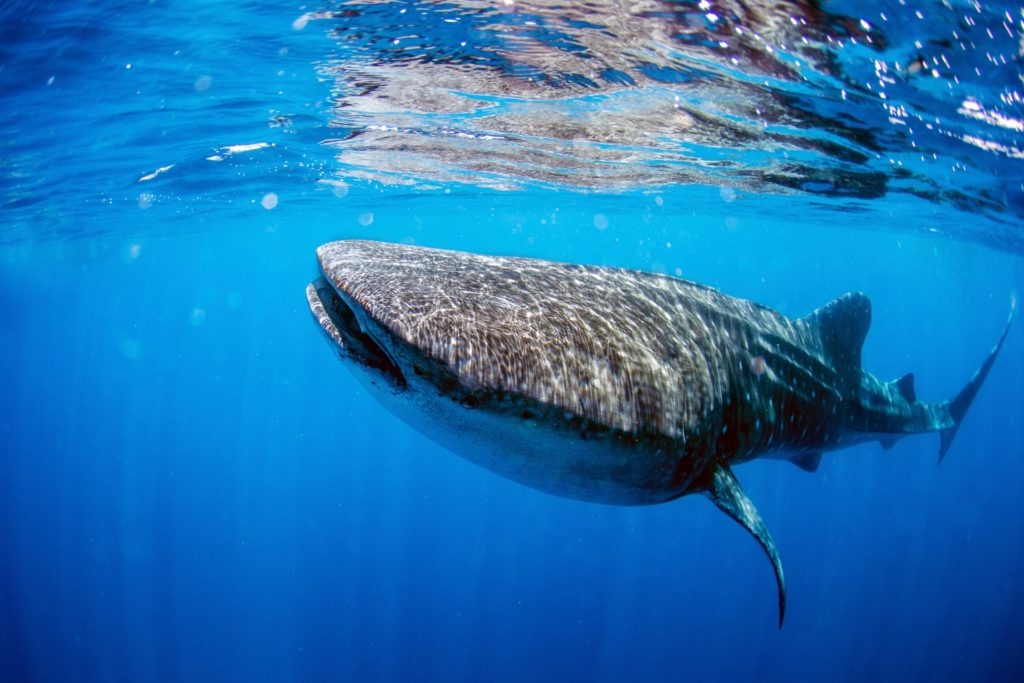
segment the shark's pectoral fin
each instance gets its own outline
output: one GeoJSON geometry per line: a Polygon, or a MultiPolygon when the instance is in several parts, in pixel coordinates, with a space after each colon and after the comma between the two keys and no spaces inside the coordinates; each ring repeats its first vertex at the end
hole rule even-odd
{"type": "Polygon", "coordinates": [[[790,459],[789,461],[804,471],[812,473],[816,472],[819,467],[823,456],[823,452],[817,452],[803,453],[790,459]]]}
{"type": "Polygon", "coordinates": [[[760,544],[772,563],[777,582],[779,607],[779,627],[782,627],[786,603],[786,591],[783,570],[779,556],[772,538],[754,505],[742,489],[739,483],[727,465],[720,463],[712,465],[713,469],[706,484],[706,493],[715,505],[748,530],[760,544]]]}

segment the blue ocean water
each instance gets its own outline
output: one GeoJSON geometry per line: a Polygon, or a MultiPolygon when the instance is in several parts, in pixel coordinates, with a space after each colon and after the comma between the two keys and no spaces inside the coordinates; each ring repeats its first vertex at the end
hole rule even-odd
{"type": "Polygon", "coordinates": [[[799,317],[846,291],[864,291],[874,304],[863,367],[883,378],[915,372],[920,397],[940,401],[957,393],[998,337],[1013,298],[1024,292],[1024,128],[1021,95],[1023,15],[1018,4],[963,2],[503,2],[342,2],[317,6],[160,0],[95,4],[5,2],[0,10],[0,681],[85,681],[1020,680],[1024,527],[1017,502],[1024,479],[1024,338],[1019,321],[940,468],[936,436],[906,438],[889,451],[872,444],[828,454],[813,475],[775,460],[735,468],[779,545],[790,591],[786,625],[778,630],[772,573],[756,542],[700,496],[642,508],[600,506],[548,496],[500,478],[444,451],[386,412],[334,358],[309,315],[303,288],[317,273],[316,246],[353,237],[669,272],[799,317]]]}

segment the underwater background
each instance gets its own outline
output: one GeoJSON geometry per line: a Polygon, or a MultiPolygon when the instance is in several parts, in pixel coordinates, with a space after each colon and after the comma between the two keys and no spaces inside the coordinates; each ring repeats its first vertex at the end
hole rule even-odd
{"type": "Polygon", "coordinates": [[[381,409],[327,347],[307,308],[303,288],[317,275],[316,246],[352,237],[669,272],[800,317],[846,291],[864,291],[874,304],[863,368],[885,379],[914,371],[922,400],[955,396],[991,348],[1024,284],[1024,10],[1009,2],[511,1],[276,3],[147,2],[0,2],[0,681],[814,681],[1016,681],[1024,674],[1024,515],[1024,337],[1019,320],[940,468],[934,434],[907,438],[888,451],[874,443],[828,454],[815,474],[775,460],[748,463],[735,471],[775,538],[786,570],[789,598],[785,627],[778,629],[774,580],[761,550],[746,532],[698,495],[650,508],[610,507],[555,498],[504,480],[441,449],[381,409]]]}

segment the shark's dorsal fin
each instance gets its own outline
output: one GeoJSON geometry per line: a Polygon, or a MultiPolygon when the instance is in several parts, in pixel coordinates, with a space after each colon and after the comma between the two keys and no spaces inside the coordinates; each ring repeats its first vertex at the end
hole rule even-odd
{"type": "Polygon", "coordinates": [[[913,403],[917,401],[915,386],[915,379],[913,373],[908,373],[893,382],[899,393],[906,402],[913,403]]]}
{"type": "Polygon", "coordinates": [[[790,459],[790,462],[806,472],[816,472],[822,459],[823,453],[819,451],[817,452],[803,453],[790,459]]]}
{"type": "Polygon", "coordinates": [[[778,590],[779,612],[779,627],[781,628],[784,618],[786,602],[786,591],[782,565],[774,543],[755,506],[745,493],[728,466],[723,463],[713,463],[711,474],[707,483],[707,494],[715,505],[748,530],[760,544],[768,556],[775,572],[778,590]]]}
{"type": "Polygon", "coordinates": [[[818,329],[823,352],[827,359],[836,370],[861,370],[861,352],[871,321],[871,302],[864,293],[852,292],[839,297],[807,316],[807,322],[818,329]]]}

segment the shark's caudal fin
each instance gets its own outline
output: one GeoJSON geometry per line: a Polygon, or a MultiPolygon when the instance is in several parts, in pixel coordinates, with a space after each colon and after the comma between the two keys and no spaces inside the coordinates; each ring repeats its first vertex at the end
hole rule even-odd
{"type": "Polygon", "coordinates": [[[711,475],[706,485],[706,492],[714,504],[749,531],[761,545],[772,563],[777,582],[779,606],[779,628],[782,627],[786,603],[786,590],[782,565],[773,540],[751,500],[748,498],[728,466],[723,463],[712,464],[711,475]]]}
{"type": "Polygon", "coordinates": [[[984,361],[964,388],[950,401],[946,405],[954,425],[940,431],[939,463],[944,458],[951,445],[963,418],[987,376],[1007,336],[1016,311],[1016,299],[1011,301],[1011,310],[1003,333],[984,361]]]}

